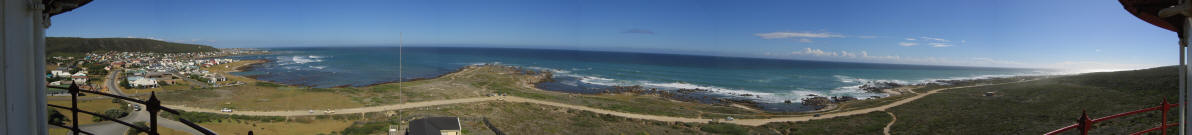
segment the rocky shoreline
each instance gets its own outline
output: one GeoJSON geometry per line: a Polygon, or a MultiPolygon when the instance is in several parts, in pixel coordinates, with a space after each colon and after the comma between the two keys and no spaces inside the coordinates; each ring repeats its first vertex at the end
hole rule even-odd
{"type": "MultiPolygon", "coordinates": [[[[634,85],[635,86],[612,86],[596,90],[599,92],[587,94],[624,94],[653,95],[678,101],[730,106],[734,105],[740,105],[754,109],[763,110],[764,104],[796,104],[796,100],[786,100],[780,103],[761,103],[756,100],[760,95],[746,94],[727,95],[712,93],[714,91],[703,89],[687,89],[665,90],[634,85]]],[[[917,93],[913,90],[931,85],[941,85],[945,86],[998,78],[982,78],[980,79],[936,80],[930,82],[915,84],[904,84],[892,82],[874,81],[865,82],[864,84],[856,87],[859,89],[869,93],[881,93],[891,96],[917,93]]],[[[814,108],[813,110],[807,110],[801,112],[809,112],[822,111],[828,109],[838,104],[854,101],[884,98],[883,96],[857,97],[847,96],[827,96],[810,94],[807,98],[797,99],[799,105],[814,108]]],[[[552,76],[548,76],[541,81],[536,83],[540,83],[553,81],[552,76]]],[[[586,93],[570,92],[567,90],[551,90],[555,91],[580,94],[586,93]]]]}
{"type": "MultiPolygon", "coordinates": [[[[655,88],[650,88],[634,85],[636,86],[612,86],[600,89],[595,93],[586,93],[570,92],[566,90],[549,90],[553,91],[578,94],[623,94],[652,95],[684,102],[711,104],[728,106],[739,105],[755,109],[763,110],[763,104],[791,104],[814,108],[815,109],[806,111],[819,111],[833,105],[851,101],[861,100],[860,97],[840,96],[833,97],[816,95],[807,95],[811,98],[797,99],[802,102],[798,104],[791,100],[787,100],[781,103],[762,103],[755,100],[761,96],[750,94],[728,95],[713,93],[713,91],[704,89],[689,89],[663,90],[655,88]]],[[[908,93],[913,93],[912,89],[920,87],[923,85],[935,83],[942,84],[949,84],[975,80],[977,79],[970,79],[966,80],[940,80],[929,83],[917,84],[902,84],[890,82],[869,82],[863,85],[859,86],[859,89],[872,93],[884,93],[888,95],[898,95],[908,93]]],[[[533,74],[542,78],[537,78],[538,81],[531,82],[529,87],[533,87],[537,88],[536,84],[556,81],[551,71],[528,69],[515,66],[507,66],[513,68],[520,74],[533,74]]],[[[481,66],[506,66],[497,64],[483,64],[481,65],[471,65],[462,67],[454,71],[432,77],[419,78],[406,80],[396,80],[376,83],[358,87],[366,87],[392,83],[416,81],[439,78],[452,74],[461,72],[481,66]]],[[[261,64],[274,61],[261,58],[262,62],[236,67],[237,71],[247,71],[257,67],[261,64]]],[[[349,85],[332,87],[339,88],[354,87],[349,85]]],[[[864,97],[870,99],[883,98],[875,96],[873,97],[864,97]]],[[[300,86],[302,85],[283,84],[291,86],[300,86]]],[[[253,76],[245,76],[254,79],[258,79],[253,76]]],[[[312,86],[301,86],[304,87],[314,87],[312,86]]]]}

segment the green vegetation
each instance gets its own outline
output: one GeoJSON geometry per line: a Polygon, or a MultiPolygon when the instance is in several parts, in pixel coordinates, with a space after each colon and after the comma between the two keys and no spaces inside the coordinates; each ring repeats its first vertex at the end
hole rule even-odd
{"type": "Polygon", "coordinates": [[[188,78],[196,80],[200,82],[209,82],[209,80],[208,79],[198,75],[192,74],[188,76],[188,78]]]}
{"type": "Polygon", "coordinates": [[[124,88],[125,89],[131,88],[131,86],[127,79],[119,79],[120,81],[119,83],[120,87],[124,88]]]}
{"type": "Polygon", "coordinates": [[[339,132],[338,133],[345,135],[350,135],[371,134],[377,134],[388,133],[388,125],[395,125],[399,123],[392,122],[365,122],[361,123],[357,123],[350,126],[339,132]]]}
{"type": "MultiPolygon", "coordinates": [[[[1165,99],[1175,101],[1177,94],[1177,67],[1161,67],[1144,70],[1086,74],[1051,78],[1032,82],[948,90],[890,109],[898,117],[898,121],[892,128],[891,134],[963,134],[972,133],[995,134],[1043,133],[1069,125],[1086,109],[1090,117],[1101,117],[1123,112],[1157,106],[1165,99]],[[982,96],[986,92],[995,92],[996,96],[982,96]]],[[[1143,114],[1123,117],[1094,125],[1092,133],[1099,134],[1126,134],[1159,125],[1159,112],[1151,112],[1143,114]]]]}
{"type": "MultiPolygon", "coordinates": [[[[107,117],[112,118],[121,118],[126,116],[130,114],[129,110],[126,109],[128,108],[123,106],[120,108],[114,108],[104,111],[102,114],[107,117]]],[[[104,121],[107,120],[100,117],[92,117],[92,122],[96,122],[104,121]]]]}
{"type": "Polygon", "coordinates": [[[279,84],[275,83],[265,82],[257,82],[253,83],[257,86],[266,87],[283,87],[284,85],[279,84]]]}
{"type": "Polygon", "coordinates": [[[48,56],[82,56],[86,53],[100,51],[133,52],[173,53],[209,52],[219,51],[216,48],[208,46],[168,42],[149,39],[131,38],[86,38],[64,37],[46,37],[46,50],[48,56]]]}
{"type": "MultiPolygon", "coordinates": [[[[127,135],[138,135],[142,133],[144,133],[144,131],[139,130],[135,128],[130,128],[126,131],[127,135]]],[[[148,126],[147,126],[146,122],[134,122],[133,125],[140,128],[144,128],[146,129],[150,127],[148,126]]]]}
{"type": "MultiPolygon", "coordinates": [[[[850,135],[873,134],[881,134],[883,129],[893,118],[885,112],[872,112],[870,113],[846,117],[838,117],[834,118],[808,121],[798,122],[777,122],[764,125],[757,127],[756,131],[773,131],[780,132],[780,134],[806,134],[823,135],[827,134],[850,135]]],[[[903,121],[900,117],[899,122],[903,121]]]]}
{"type": "MultiPolygon", "coordinates": [[[[1175,67],[1164,67],[1145,70],[1049,77],[1037,81],[946,90],[888,110],[899,117],[891,132],[895,134],[950,134],[983,133],[996,134],[1041,133],[1068,125],[1085,109],[1091,116],[1096,117],[1154,106],[1164,99],[1175,100],[1175,67]],[[996,96],[983,96],[987,92],[995,92],[996,96]]],[[[605,94],[593,95],[561,93],[534,89],[530,84],[540,79],[540,74],[529,74],[515,67],[497,66],[480,66],[466,69],[438,78],[407,82],[382,84],[368,87],[316,88],[283,85],[235,77],[229,79],[244,79],[254,85],[198,90],[184,90],[163,96],[175,103],[217,108],[230,106],[251,110],[295,110],[357,107],[447,99],[478,97],[491,92],[561,103],[586,106],[632,113],[687,117],[721,118],[727,116],[738,118],[763,118],[772,113],[754,112],[727,106],[678,102],[652,95],[624,94],[605,94]],[[314,102],[313,104],[294,102],[314,102]]],[[[478,104],[465,104],[410,110],[405,110],[397,115],[424,114],[454,116],[489,117],[498,128],[509,133],[540,134],[573,134],[577,131],[609,131],[603,133],[616,134],[620,131],[641,131],[651,134],[696,134],[703,132],[722,134],[878,134],[892,118],[885,112],[879,112],[811,121],[773,123],[756,127],[720,124],[677,123],[633,119],[525,103],[486,102],[478,104]]],[[[1094,128],[1094,132],[1112,134],[1127,133],[1155,125],[1158,114],[1144,114],[1098,124],[1094,128]]],[[[1013,82],[1040,77],[1024,77],[958,82],[953,85],[927,85],[913,90],[920,93],[935,89],[959,86],[1013,82]]],[[[885,104],[909,97],[909,95],[875,100],[865,100],[841,105],[841,110],[861,109],[885,104]]],[[[207,122],[231,119],[277,122],[282,118],[238,118],[209,114],[202,114],[186,119],[207,122]]],[[[338,133],[356,134],[393,121],[386,122],[345,124],[338,133]]],[[[362,115],[347,116],[318,116],[310,119],[352,120],[362,115]]],[[[472,132],[482,132],[487,129],[467,129],[472,132]]],[[[792,113],[796,115],[809,115],[810,113],[792,113]]]]}
{"type": "MultiPolygon", "coordinates": [[[[1054,77],[1028,82],[947,90],[886,110],[896,115],[898,120],[891,128],[891,134],[1039,134],[1060,128],[1073,123],[1083,110],[1087,110],[1090,117],[1101,117],[1123,112],[1157,106],[1164,99],[1174,101],[1178,92],[1177,67],[1161,67],[1143,70],[1084,74],[1054,77]],[[995,96],[983,96],[987,92],[995,92],[995,96]]],[[[798,122],[786,122],[772,123],[752,128],[752,134],[816,134],[881,134],[885,125],[891,121],[890,115],[883,112],[875,112],[867,114],[798,122]]],[[[1126,134],[1157,126],[1160,116],[1158,111],[1118,118],[1095,124],[1091,133],[1098,134],[1126,134]]],[[[1004,78],[965,83],[956,85],[970,85],[980,83],[1000,83],[1016,81],[1025,78],[1004,78]]],[[[920,92],[949,86],[929,85],[914,91],[920,92]]],[[[851,105],[870,106],[877,103],[859,102],[851,105]]],[[[1169,123],[1177,122],[1175,113],[1169,115],[1169,123]]]]}
{"type": "MultiPolygon", "coordinates": [[[[221,121],[225,119],[244,120],[258,121],[265,122],[276,122],[285,121],[285,117],[277,116],[255,116],[233,115],[228,115],[212,113],[198,112],[191,112],[179,111],[181,115],[179,118],[198,123],[205,122],[217,122],[221,121]]],[[[178,117],[178,115],[174,115],[170,113],[161,113],[162,117],[171,118],[178,117]]]]}
{"type": "Polygon", "coordinates": [[[717,123],[713,123],[715,124],[708,124],[700,127],[700,130],[705,132],[718,134],[735,135],[745,135],[749,132],[746,128],[739,125],[731,124],[717,123]]]}
{"type": "Polygon", "coordinates": [[[69,118],[68,118],[57,110],[57,109],[48,108],[48,123],[51,124],[57,125],[61,125],[65,124],[65,122],[69,121],[69,118]]]}

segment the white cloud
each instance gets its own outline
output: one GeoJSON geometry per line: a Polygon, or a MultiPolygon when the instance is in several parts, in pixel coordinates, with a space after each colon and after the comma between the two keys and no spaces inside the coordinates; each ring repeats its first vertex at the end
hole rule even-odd
{"type": "Polygon", "coordinates": [[[960,59],[933,57],[906,57],[895,55],[881,55],[875,56],[870,54],[866,51],[853,51],[839,50],[835,51],[809,48],[805,48],[800,50],[792,52],[788,54],[782,54],[764,53],[767,57],[784,58],[813,57],[825,60],[832,60],[854,62],[866,62],[881,63],[904,64],[933,65],[968,66],[1006,67],[1039,67],[1019,62],[1002,60],[998,60],[991,58],[980,57],[960,59]]]}
{"type": "Polygon", "coordinates": [[[1156,65],[1111,63],[1094,61],[1066,61],[1055,63],[1046,62],[1032,63],[1026,63],[1009,60],[1000,60],[995,58],[985,57],[957,58],[935,57],[906,57],[895,55],[881,55],[875,56],[870,54],[866,51],[828,50],[809,48],[805,48],[789,53],[764,53],[767,57],[782,58],[814,58],[822,60],[844,61],[851,62],[867,62],[880,63],[903,64],[930,65],[965,66],[1000,67],[1061,69],[1066,71],[1061,73],[1073,73],[1096,72],[1112,71],[1129,70],[1156,67],[1156,65]]]}
{"type": "Polygon", "coordinates": [[[805,49],[801,51],[797,51],[791,52],[791,54],[798,55],[803,55],[822,56],[840,56],[835,52],[826,52],[822,50],[818,49],[806,48],[805,49]]]}
{"type": "Polygon", "coordinates": [[[157,40],[164,41],[164,39],[162,39],[150,36],[151,37],[140,37],[130,36],[126,36],[126,38],[137,38],[146,39],[157,40]]]}
{"type": "Polygon", "coordinates": [[[980,57],[976,58],[973,58],[973,60],[978,61],[993,61],[993,59],[991,58],[987,58],[980,57]]]}
{"type": "Polygon", "coordinates": [[[856,53],[851,53],[847,51],[841,51],[841,56],[845,57],[856,58],[858,54],[856,53]]]}
{"type": "Polygon", "coordinates": [[[953,46],[952,44],[946,43],[929,43],[927,44],[933,47],[949,47],[953,46]]]}
{"type": "Polygon", "coordinates": [[[907,47],[912,46],[918,45],[918,43],[908,42],[902,42],[898,43],[898,45],[907,47]]]}
{"type": "Polygon", "coordinates": [[[837,38],[844,37],[843,35],[828,33],[821,33],[801,32],[773,32],[769,33],[758,33],[753,35],[760,37],[764,39],[773,39],[794,38],[837,38]]]}
{"type": "Polygon", "coordinates": [[[911,41],[915,41],[918,39],[912,38],[907,38],[905,40],[911,41]]]}
{"type": "Polygon", "coordinates": [[[1095,52],[1102,52],[1102,50],[1100,49],[1095,49],[1095,52]]]}
{"type": "Polygon", "coordinates": [[[951,42],[950,40],[939,38],[929,37],[923,36],[921,37],[920,38],[920,39],[929,40],[939,42],[951,42]]]}
{"type": "Polygon", "coordinates": [[[801,38],[803,39],[799,39],[798,41],[804,43],[809,43],[813,42],[812,40],[805,38],[801,38]]]}

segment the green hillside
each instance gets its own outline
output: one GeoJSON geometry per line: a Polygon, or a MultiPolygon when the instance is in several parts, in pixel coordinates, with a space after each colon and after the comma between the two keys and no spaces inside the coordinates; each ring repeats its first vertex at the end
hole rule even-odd
{"type": "MultiPolygon", "coordinates": [[[[1058,76],[1029,82],[956,89],[944,91],[881,112],[822,120],[792,123],[773,123],[754,128],[754,133],[764,133],[774,131],[789,134],[882,134],[882,128],[891,121],[891,115],[886,112],[896,115],[897,120],[890,128],[890,134],[1041,134],[1074,123],[1083,110],[1091,117],[1101,117],[1124,112],[1157,106],[1165,99],[1174,102],[1178,97],[1178,69],[1175,65],[1148,69],[1125,71],[1090,73],[1076,75],[1058,76]],[[984,96],[985,92],[995,92],[995,96],[984,96]]],[[[1137,115],[1126,116],[1100,123],[1094,124],[1091,134],[1127,134],[1160,125],[1160,112],[1148,112],[1137,115]]],[[[1170,113],[1168,122],[1177,122],[1178,115],[1170,113]]],[[[1078,131],[1065,133],[1075,135],[1078,131]]]]}
{"type": "Polygon", "coordinates": [[[52,56],[80,56],[88,52],[105,51],[136,52],[171,53],[204,52],[211,52],[219,50],[210,46],[190,44],[168,42],[149,39],[133,38],[86,38],[64,37],[48,37],[46,40],[46,47],[47,55],[52,56]]]}

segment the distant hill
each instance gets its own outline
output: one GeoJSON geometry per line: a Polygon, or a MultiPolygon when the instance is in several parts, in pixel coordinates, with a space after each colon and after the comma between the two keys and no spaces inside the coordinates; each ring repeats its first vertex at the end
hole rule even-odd
{"type": "Polygon", "coordinates": [[[90,52],[103,51],[138,52],[171,53],[204,52],[211,52],[219,50],[210,46],[168,42],[150,39],[132,38],[86,38],[64,37],[48,37],[46,40],[46,47],[47,55],[52,56],[81,56],[86,53],[90,52]]]}
{"type": "Polygon", "coordinates": [[[1146,69],[1124,71],[1088,73],[1064,77],[1056,79],[1066,83],[1101,87],[1129,91],[1138,94],[1175,94],[1179,84],[1178,77],[1179,70],[1178,66],[1166,66],[1146,69]]]}

